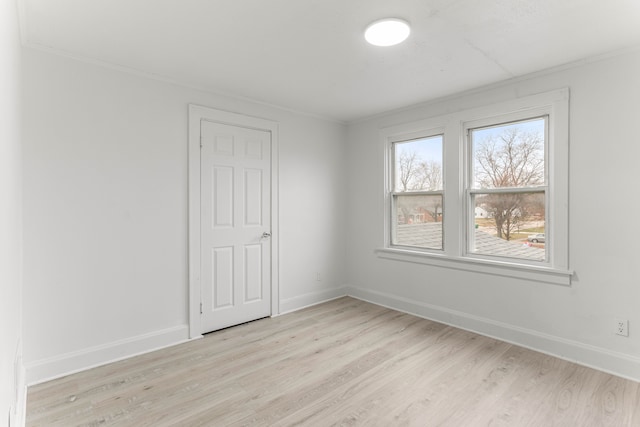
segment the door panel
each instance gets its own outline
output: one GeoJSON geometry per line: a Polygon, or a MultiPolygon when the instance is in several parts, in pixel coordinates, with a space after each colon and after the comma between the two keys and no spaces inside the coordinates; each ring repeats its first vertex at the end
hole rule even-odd
{"type": "Polygon", "coordinates": [[[271,254],[270,226],[271,198],[271,136],[269,132],[211,122],[201,121],[201,223],[202,281],[201,295],[202,301],[202,333],[271,315],[271,282],[270,278],[271,254]]]}
{"type": "Polygon", "coordinates": [[[245,303],[262,299],[262,279],[261,274],[256,274],[262,270],[262,250],[261,245],[247,245],[244,252],[245,260],[244,258],[245,270],[244,282],[245,290],[245,303]]]}
{"type": "Polygon", "coordinates": [[[233,168],[229,167],[213,167],[213,171],[212,176],[214,181],[213,186],[214,191],[211,197],[211,201],[214,207],[213,228],[229,228],[233,227],[233,211],[234,205],[233,200],[234,188],[233,177],[233,168]]]}
{"type": "Polygon", "coordinates": [[[234,263],[233,254],[233,247],[219,247],[212,249],[212,270],[211,274],[212,280],[213,309],[218,309],[233,306],[234,297],[233,274],[233,267],[234,263]]]}
{"type": "Polygon", "coordinates": [[[256,169],[245,169],[245,216],[245,226],[258,226],[262,225],[262,183],[262,170],[256,169]]]}

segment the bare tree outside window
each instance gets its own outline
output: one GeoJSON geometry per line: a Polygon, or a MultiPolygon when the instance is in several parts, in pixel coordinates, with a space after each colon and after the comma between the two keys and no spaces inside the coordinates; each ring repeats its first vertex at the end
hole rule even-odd
{"type": "Polygon", "coordinates": [[[418,155],[416,151],[400,151],[397,160],[397,169],[398,177],[396,186],[398,191],[404,192],[415,189],[414,184],[418,169],[417,165],[419,161],[418,155]]]}
{"type": "Polygon", "coordinates": [[[517,125],[511,125],[502,129],[498,128],[476,143],[474,136],[474,153],[476,164],[474,177],[479,188],[505,188],[526,187],[544,185],[544,128],[531,131],[524,130],[517,125]]]}
{"type": "Polygon", "coordinates": [[[442,189],[442,163],[432,159],[428,160],[424,160],[416,150],[409,151],[400,151],[397,163],[398,171],[398,186],[397,191],[405,192],[410,191],[436,191],[442,189]]]}

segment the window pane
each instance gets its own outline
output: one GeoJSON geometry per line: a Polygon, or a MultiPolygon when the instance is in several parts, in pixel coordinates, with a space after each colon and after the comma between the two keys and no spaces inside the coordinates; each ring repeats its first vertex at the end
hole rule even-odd
{"type": "Polygon", "coordinates": [[[474,217],[475,228],[471,237],[471,251],[480,254],[542,261],[546,260],[545,211],[545,193],[541,192],[528,193],[476,194],[472,196],[472,206],[474,210],[474,217]]]}
{"type": "Polygon", "coordinates": [[[393,196],[393,204],[395,211],[395,227],[393,227],[392,244],[397,245],[440,250],[443,248],[442,229],[443,212],[442,209],[442,195],[421,195],[404,194],[393,196]]]}
{"type": "Polygon", "coordinates": [[[439,135],[405,142],[394,143],[394,192],[421,191],[435,191],[442,190],[443,186],[443,139],[442,135],[439,135]]]}
{"type": "Polygon", "coordinates": [[[469,134],[473,159],[471,184],[472,188],[488,189],[496,188],[545,186],[545,128],[546,118],[535,119],[470,130],[469,134]]]}

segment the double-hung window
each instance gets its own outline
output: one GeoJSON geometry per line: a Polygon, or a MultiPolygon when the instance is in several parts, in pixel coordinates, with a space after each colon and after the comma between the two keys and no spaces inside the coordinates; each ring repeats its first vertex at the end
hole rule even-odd
{"type": "Polygon", "coordinates": [[[386,128],[381,131],[385,156],[385,210],[384,245],[377,252],[380,257],[558,284],[570,284],[568,226],[568,89],[563,89],[386,128]]]}
{"type": "Polygon", "coordinates": [[[443,250],[443,231],[442,226],[444,217],[443,208],[443,134],[424,136],[409,140],[394,141],[391,145],[391,154],[393,166],[391,201],[392,209],[391,239],[392,245],[397,246],[439,250],[443,250]]]}

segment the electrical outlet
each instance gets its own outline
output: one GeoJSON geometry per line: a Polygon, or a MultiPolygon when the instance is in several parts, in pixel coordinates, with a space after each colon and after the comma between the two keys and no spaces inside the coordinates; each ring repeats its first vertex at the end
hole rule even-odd
{"type": "Polygon", "coordinates": [[[628,320],[624,319],[615,319],[615,334],[622,336],[628,337],[629,335],[629,324],[628,320]]]}

